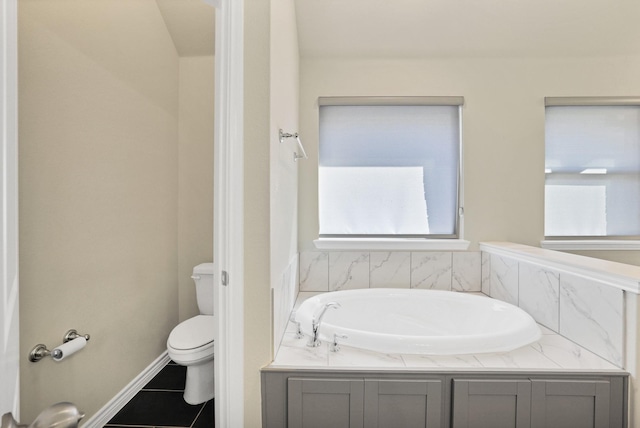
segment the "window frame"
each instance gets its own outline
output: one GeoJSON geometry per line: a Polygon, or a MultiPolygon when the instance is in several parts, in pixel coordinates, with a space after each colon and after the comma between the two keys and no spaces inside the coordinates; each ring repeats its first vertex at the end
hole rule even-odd
{"type": "MultiPolygon", "coordinates": [[[[318,97],[318,107],[329,106],[452,106],[458,107],[458,150],[456,178],[457,182],[455,199],[456,203],[454,226],[454,232],[449,234],[408,235],[382,234],[319,234],[319,239],[314,242],[316,247],[324,249],[329,248],[349,249],[362,248],[391,249],[405,248],[410,249],[430,248],[437,249],[466,249],[470,243],[463,240],[463,217],[464,212],[463,197],[463,139],[462,120],[464,101],[463,96],[330,96],[332,97],[318,97]]],[[[318,162],[318,171],[320,166],[318,162]]]]}
{"type": "MultiPolygon", "coordinates": [[[[568,235],[545,235],[541,243],[541,247],[546,249],[561,250],[640,250],[640,234],[632,235],[605,235],[601,236],[585,235],[578,236],[568,235]]],[[[547,107],[571,107],[610,106],[614,107],[619,106],[629,106],[640,107],[640,97],[636,96],[575,96],[570,97],[544,97],[545,117],[547,107]]],[[[546,206],[546,197],[544,202],[546,206]]],[[[546,230],[546,223],[544,227],[546,230]]]]}

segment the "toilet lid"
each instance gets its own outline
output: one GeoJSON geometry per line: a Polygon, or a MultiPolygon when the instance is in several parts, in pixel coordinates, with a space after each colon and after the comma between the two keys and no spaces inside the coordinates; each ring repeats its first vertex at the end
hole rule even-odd
{"type": "Polygon", "coordinates": [[[214,317],[209,315],[199,315],[182,322],[172,330],[168,339],[169,346],[177,350],[187,350],[202,347],[214,341],[214,317]]]}

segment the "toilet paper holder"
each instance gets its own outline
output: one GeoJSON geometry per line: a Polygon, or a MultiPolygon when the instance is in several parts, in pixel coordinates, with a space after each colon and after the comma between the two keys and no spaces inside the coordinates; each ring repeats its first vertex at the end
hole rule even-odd
{"type": "MultiPolygon", "coordinates": [[[[42,344],[38,344],[33,347],[29,354],[29,362],[37,362],[44,358],[51,355],[54,359],[60,357],[55,353],[60,350],[55,349],[52,351],[49,350],[46,345],[42,344]]],[[[69,329],[63,337],[63,344],[73,340],[82,337],[87,341],[91,338],[89,334],[82,335],[78,333],[76,329],[69,329]]]]}

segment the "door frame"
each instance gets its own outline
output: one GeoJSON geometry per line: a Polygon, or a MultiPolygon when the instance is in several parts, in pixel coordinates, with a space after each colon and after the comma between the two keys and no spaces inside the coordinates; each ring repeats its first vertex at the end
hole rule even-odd
{"type": "Polygon", "coordinates": [[[215,272],[214,291],[216,323],[215,348],[215,425],[219,427],[244,427],[244,221],[243,114],[243,30],[243,0],[216,0],[216,64],[214,146],[214,246],[215,272]]]}
{"type": "Polygon", "coordinates": [[[1,0],[0,7],[0,145],[0,246],[0,371],[4,379],[0,393],[0,414],[10,412],[19,420],[20,395],[19,382],[19,310],[18,253],[18,175],[17,66],[17,0],[1,0]]]}

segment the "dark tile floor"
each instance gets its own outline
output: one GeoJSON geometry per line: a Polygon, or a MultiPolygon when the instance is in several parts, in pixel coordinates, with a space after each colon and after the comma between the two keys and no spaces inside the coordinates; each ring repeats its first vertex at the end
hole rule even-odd
{"type": "Polygon", "coordinates": [[[121,411],[112,418],[105,427],[113,428],[148,427],[197,428],[214,428],[214,409],[213,400],[203,404],[193,406],[186,403],[183,398],[186,371],[186,367],[171,362],[123,407],[121,411]]]}

